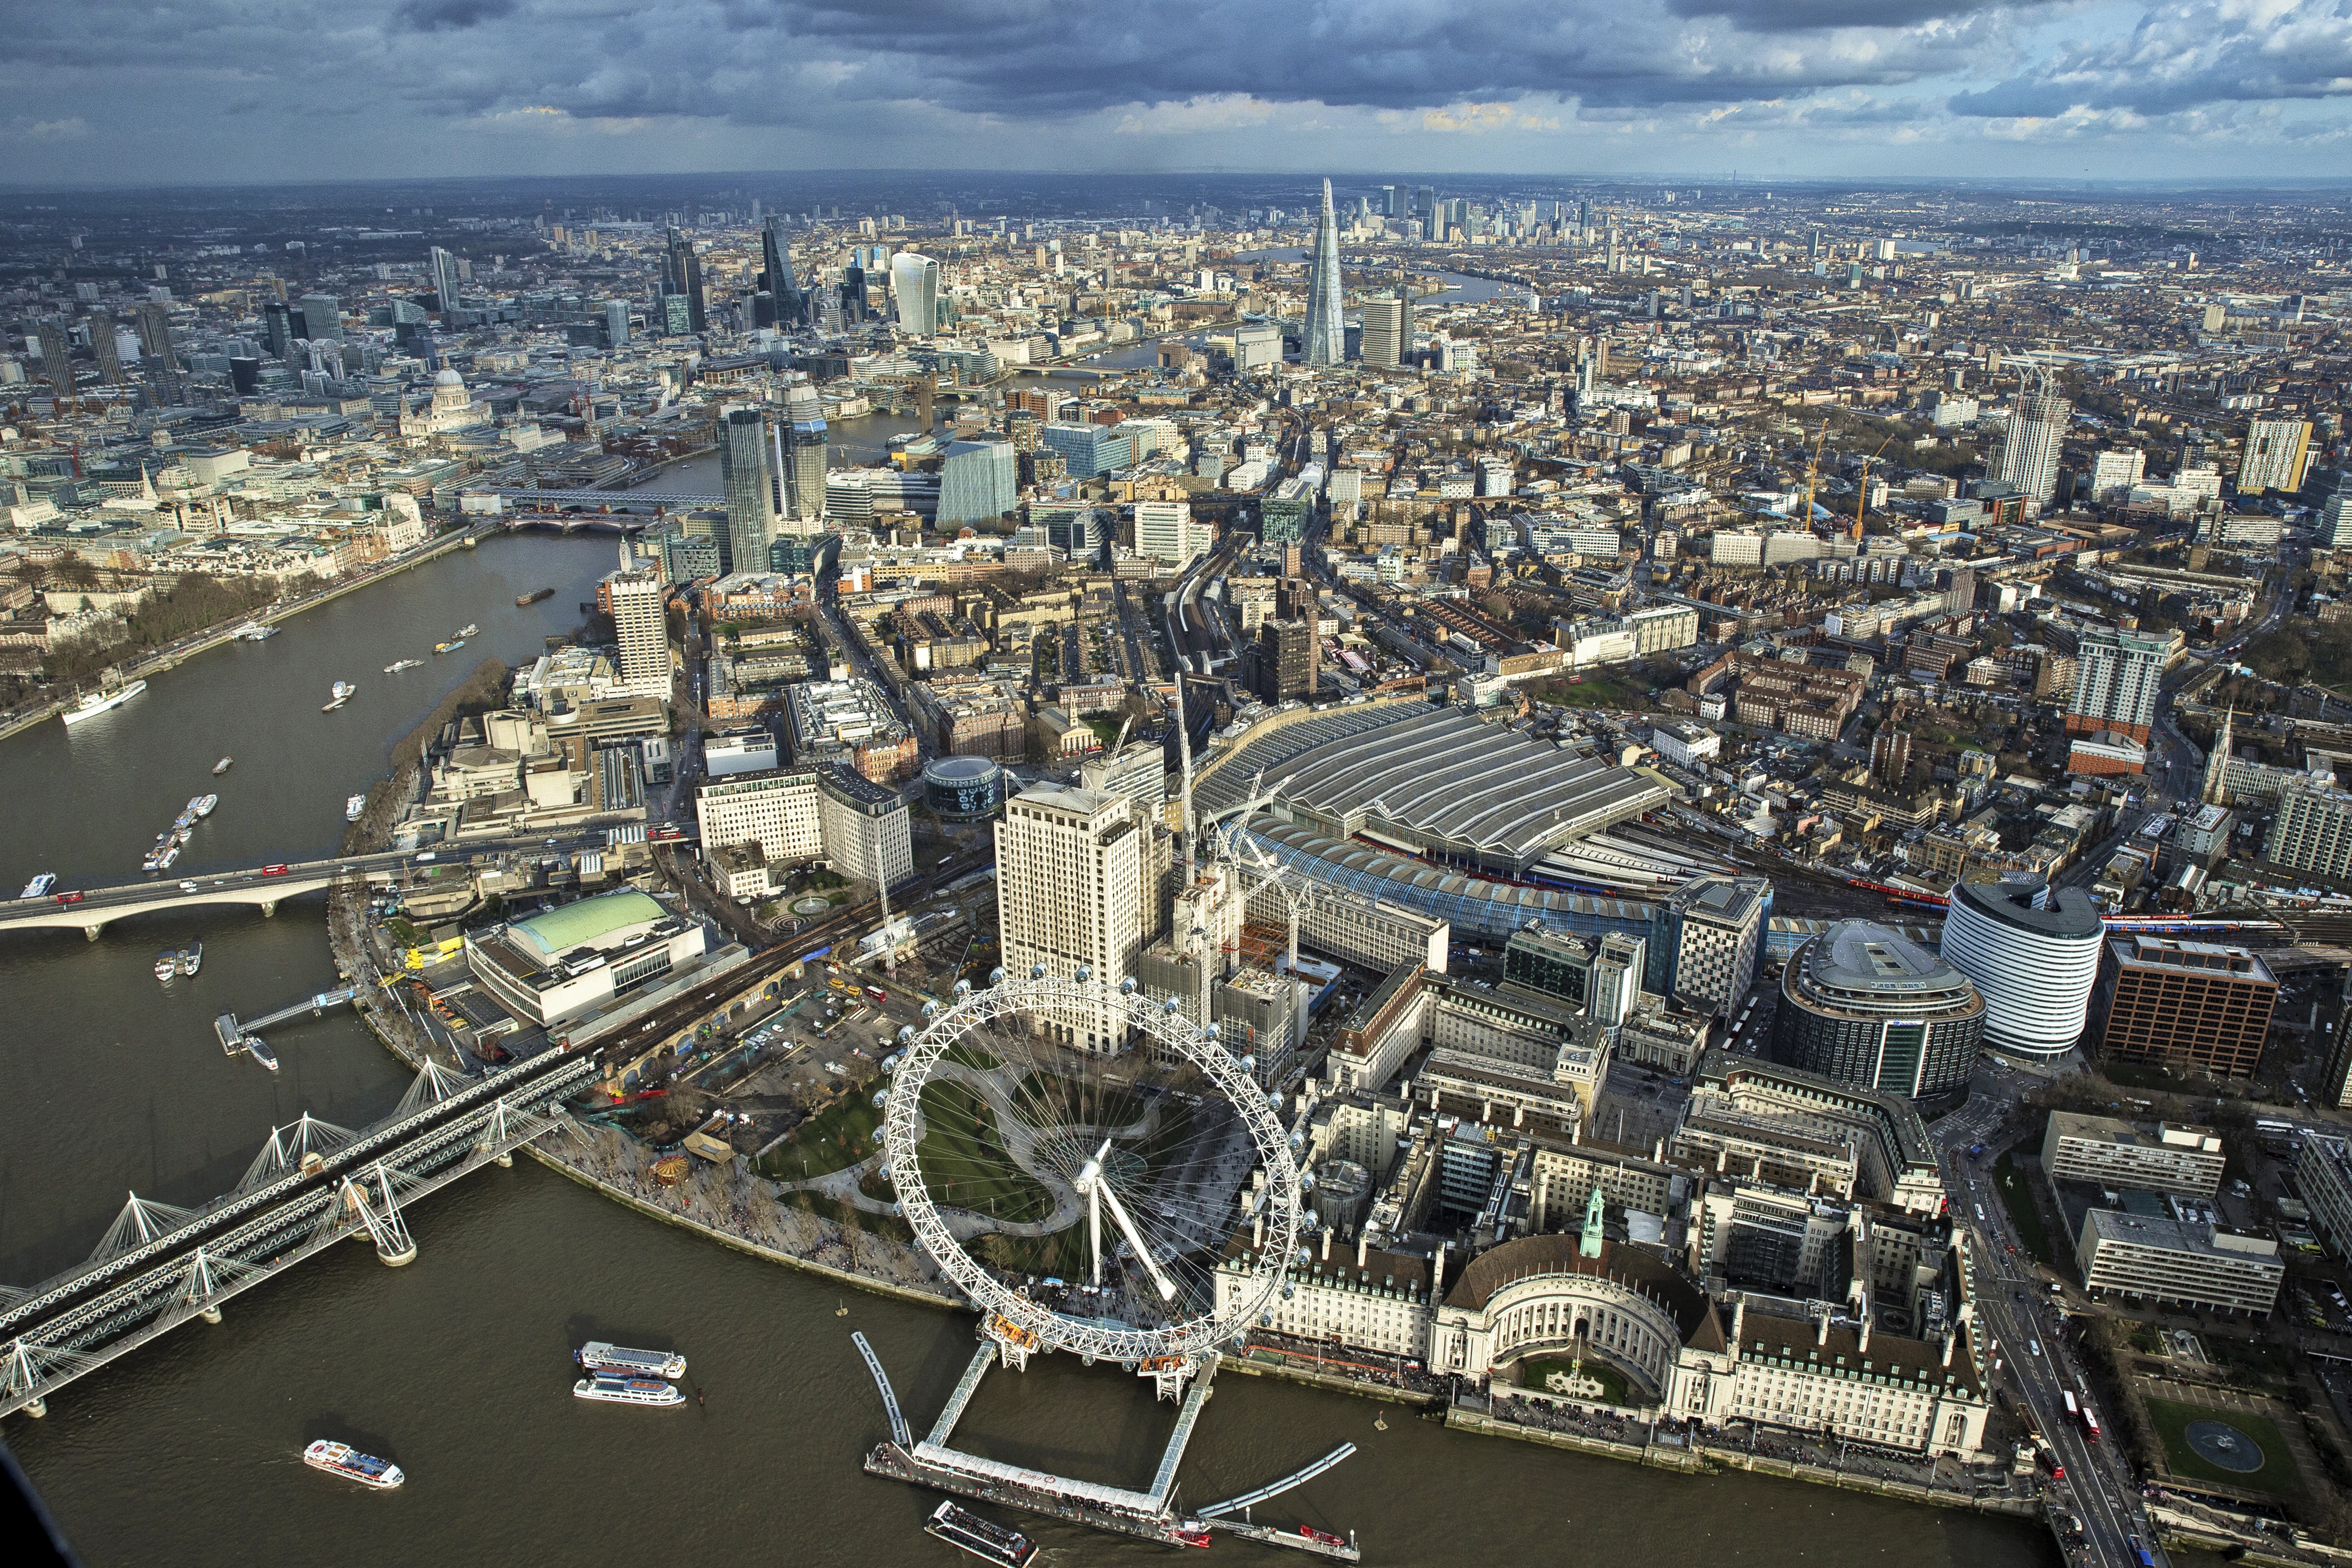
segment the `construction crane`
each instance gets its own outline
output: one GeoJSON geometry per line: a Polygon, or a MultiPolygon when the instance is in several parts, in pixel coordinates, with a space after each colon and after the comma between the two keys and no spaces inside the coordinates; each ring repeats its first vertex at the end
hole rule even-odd
{"type": "Polygon", "coordinates": [[[1871,455],[1864,458],[1858,482],[1857,506],[1853,535],[1853,540],[1858,545],[1864,536],[1864,515],[1868,496],[1867,479],[1869,467],[1894,438],[1891,433],[1871,455]]]}
{"type": "Polygon", "coordinates": [[[1815,489],[1820,458],[1826,437],[1827,422],[1825,418],[1808,465],[1806,479],[1805,501],[1802,519],[1806,526],[1810,528],[1813,521],[1815,489]]]}

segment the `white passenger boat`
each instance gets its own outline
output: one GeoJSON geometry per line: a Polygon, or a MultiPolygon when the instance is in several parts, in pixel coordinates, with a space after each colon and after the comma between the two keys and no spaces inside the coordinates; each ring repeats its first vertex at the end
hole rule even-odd
{"type": "Polygon", "coordinates": [[[306,1465],[351,1479],[373,1489],[393,1489],[402,1485],[405,1478],[399,1467],[381,1458],[359,1452],[346,1444],[323,1439],[310,1444],[303,1453],[306,1465]]]}
{"type": "Polygon", "coordinates": [[[608,1373],[622,1376],[649,1376],[673,1380],[686,1375],[687,1360],[677,1352],[618,1347],[606,1342],[588,1342],[574,1351],[575,1363],[583,1371],[593,1375],[608,1373]]]}
{"type": "Polygon", "coordinates": [[[674,1385],[658,1378],[601,1376],[580,1379],[574,1385],[575,1396],[583,1399],[666,1407],[682,1405],[685,1395],[674,1385]]]}

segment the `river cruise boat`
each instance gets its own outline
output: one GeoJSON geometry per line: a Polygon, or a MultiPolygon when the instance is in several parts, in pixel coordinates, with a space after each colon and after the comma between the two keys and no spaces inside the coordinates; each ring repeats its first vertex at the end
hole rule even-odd
{"type": "Polygon", "coordinates": [[[93,691],[86,694],[61,714],[64,723],[70,726],[98,716],[121,705],[146,690],[147,683],[142,678],[109,690],[93,691]]]}
{"type": "Polygon", "coordinates": [[[218,795],[209,794],[192,798],[187,809],[195,817],[199,819],[208,816],[217,806],[219,799],[218,795]]]}
{"type": "Polygon", "coordinates": [[[55,874],[44,872],[37,875],[27,883],[18,897],[25,899],[35,899],[47,895],[54,886],[57,879],[55,874]]]}
{"type": "Polygon", "coordinates": [[[589,1342],[575,1350],[574,1360],[581,1370],[593,1375],[648,1376],[673,1380],[685,1376],[688,1363],[685,1358],[677,1352],[620,1347],[605,1342],[589,1342]]]}
{"type": "Polygon", "coordinates": [[[456,638],[461,639],[469,637],[478,635],[479,629],[477,624],[469,623],[453,634],[456,638]]]}
{"type": "Polygon", "coordinates": [[[349,1479],[373,1489],[390,1490],[400,1487],[405,1479],[400,1468],[383,1458],[361,1453],[345,1444],[324,1439],[309,1444],[302,1458],[308,1466],[349,1479]]]}
{"type": "Polygon", "coordinates": [[[347,797],[346,805],[346,822],[356,822],[364,810],[366,800],[365,794],[354,794],[347,797]]]}
{"type": "Polygon", "coordinates": [[[1005,1568],[1025,1568],[1036,1557],[1039,1549],[1022,1533],[999,1525],[950,1501],[943,1501],[924,1524],[925,1531],[969,1553],[1005,1568]]]}
{"type": "Polygon", "coordinates": [[[178,956],[178,973],[184,977],[193,977],[198,973],[203,960],[203,949],[201,942],[196,942],[190,947],[181,951],[178,956]]]}
{"type": "Polygon", "coordinates": [[[225,756],[215,764],[212,771],[215,776],[226,773],[233,765],[234,761],[233,756],[225,756]]]}
{"type": "Polygon", "coordinates": [[[387,674],[396,674],[407,669],[422,667],[425,661],[413,658],[403,658],[384,667],[383,672],[387,674]]]}
{"type": "Polygon", "coordinates": [[[656,1378],[605,1376],[601,1375],[581,1379],[573,1384],[575,1396],[583,1399],[666,1407],[683,1404],[685,1395],[671,1384],[656,1378]]]}
{"type": "Polygon", "coordinates": [[[168,982],[178,973],[179,952],[173,949],[165,949],[158,956],[153,966],[153,972],[159,982],[168,982]]]}

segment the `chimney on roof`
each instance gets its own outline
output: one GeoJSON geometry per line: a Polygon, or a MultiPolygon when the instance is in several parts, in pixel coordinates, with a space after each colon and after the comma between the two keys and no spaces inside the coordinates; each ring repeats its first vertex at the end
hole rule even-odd
{"type": "Polygon", "coordinates": [[[1731,1335],[1735,1358],[1740,1349],[1744,1329],[1745,1299],[1743,1294],[1734,1303],[1731,1323],[1731,1335]]]}
{"type": "Polygon", "coordinates": [[[1859,1352],[1867,1354],[1871,1331],[1871,1321],[1866,1310],[1862,1318],[1857,1338],[1859,1352]]]}
{"type": "Polygon", "coordinates": [[[1253,1215],[1253,1246],[1255,1250],[1263,1251],[1265,1239],[1264,1233],[1265,1219],[1264,1211],[1261,1209],[1253,1215]]]}
{"type": "Polygon", "coordinates": [[[1329,1260],[1334,1232],[1334,1226],[1325,1226],[1322,1232],[1321,1260],[1326,1261],[1329,1260]]]}
{"type": "Polygon", "coordinates": [[[1817,1346],[1825,1347],[1830,1325],[1829,1314],[1824,1310],[1819,1317],[1817,1334],[1817,1346]]]}
{"type": "Polygon", "coordinates": [[[1948,1368],[1951,1365],[1957,1341],[1956,1333],[1947,1329],[1943,1341],[1942,1364],[1948,1368]]]}
{"type": "Polygon", "coordinates": [[[1363,1233],[1359,1235],[1357,1248],[1357,1267],[1360,1269],[1366,1267],[1368,1261],[1369,1243],[1369,1233],[1363,1233]]]}

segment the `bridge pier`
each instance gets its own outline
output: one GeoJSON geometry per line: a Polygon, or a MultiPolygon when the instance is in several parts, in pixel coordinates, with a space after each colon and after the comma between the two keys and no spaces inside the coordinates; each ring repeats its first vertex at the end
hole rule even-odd
{"type": "Polygon", "coordinates": [[[21,1408],[23,1413],[29,1416],[37,1419],[46,1416],[47,1413],[46,1402],[38,1397],[26,1402],[21,1408]]]}
{"type": "Polygon", "coordinates": [[[277,904],[275,900],[262,902],[259,907],[265,918],[274,917],[277,904]]]}
{"type": "Polygon", "coordinates": [[[495,1157],[494,1163],[501,1169],[511,1169],[514,1163],[512,1153],[509,1152],[501,1153],[495,1157]]]}
{"type": "Polygon", "coordinates": [[[81,928],[86,940],[94,943],[99,940],[104,928],[103,922],[100,923],[85,925],[81,928]]]}
{"type": "Polygon", "coordinates": [[[217,1306],[210,1306],[202,1310],[200,1315],[205,1322],[216,1326],[223,1321],[223,1313],[217,1306]]]}

